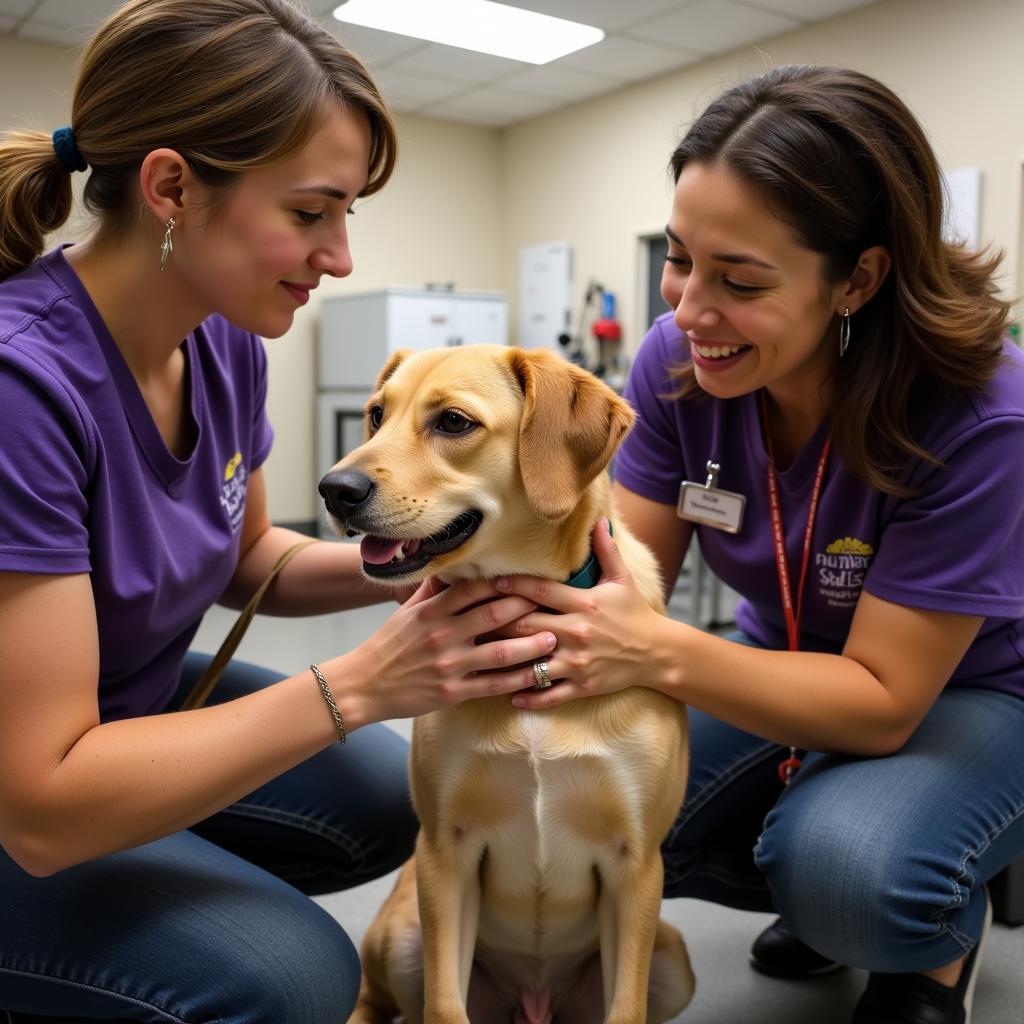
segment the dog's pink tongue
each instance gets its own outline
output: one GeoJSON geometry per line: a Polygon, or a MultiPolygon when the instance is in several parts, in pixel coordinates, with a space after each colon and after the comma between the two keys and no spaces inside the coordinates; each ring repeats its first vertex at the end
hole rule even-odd
{"type": "Polygon", "coordinates": [[[522,1009],[516,1012],[514,1016],[515,1024],[551,1024],[553,1019],[551,1011],[551,990],[536,992],[525,990],[522,995],[522,1009]]]}
{"type": "Polygon", "coordinates": [[[375,537],[365,536],[361,542],[360,551],[363,561],[369,564],[386,564],[399,552],[402,546],[403,541],[375,537]]]}

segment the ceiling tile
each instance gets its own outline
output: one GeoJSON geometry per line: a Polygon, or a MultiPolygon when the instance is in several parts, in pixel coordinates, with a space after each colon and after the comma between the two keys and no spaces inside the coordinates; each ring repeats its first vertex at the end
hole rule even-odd
{"type": "Polygon", "coordinates": [[[462,96],[431,105],[424,111],[431,116],[444,117],[496,125],[508,124],[549,111],[561,105],[560,98],[537,96],[525,96],[496,89],[477,89],[462,96]]]}
{"type": "Polygon", "coordinates": [[[464,92],[467,87],[465,83],[433,77],[408,74],[396,68],[389,67],[375,70],[374,76],[385,98],[388,102],[407,110],[415,110],[427,104],[464,92]]]}
{"type": "Polygon", "coordinates": [[[35,40],[69,46],[78,46],[90,36],[93,29],[86,27],[77,28],[66,25],[55,24],[32,18],[22,24],[17,31],[17,36],[35,40]]]}
{"type": "Polygon", "coordinates": [[[565,70],[548,64],[520,72],[502,79],[500,85],[503,91],[553,98],[566,104],[619,87],[622,80],[571,70],[565,70]]]}
{"type": "Polygon", "coordinates": [[[38,19],[46,22],[79,28],[86,27],[91,31],[107,18],[117,6],[117,0],[43,0],[32,13],[33,19],[38,19]]]}
{"type": "Polygon", "coordinates": [[[849,10],[868,5],[876,0],[755,0],[756,6],[810,21],[825,19],[849,10]]]}
{"type": "Polygon", "coordinates": [[[790,17],[742,5],[731,0],[698,0],[691,5],[633,27],[628,31],[631,36],[663,43],[669,39],[675,44],[709,54],[724,52],[752,41],[766,38],[793,29],[801,23],[790,17]]]}
{"type": "Polygon", "coordinates": [[[518,112],[497,113],[492,111],[463,108],[457,105],[451,105],[447,102],[436,106],[428,106],[415,112],[422,116],[444,120],[461,122],[494,129],[506,127],[524,119],[522,114],[518,112]]]}
{"type": "Polygon", "coordinates": [[[401,55],[410,53],[424,46],[423,41],[398,34],[342,23],[328,14],[317,19],[322,25],[362,60],[368,63],[377,64],[391,60],[401,55]]]}
{"type": "Polygon", "coordinates": [[[637,81],[652,77],[703,59],[703,54],[668,49],[617,36],[611,36],[596,44],[559,59],[553,66],[564,69],[602,73],[627,81],[637,81]]]}
{"type": "MultiPolygon", "coordinates": [[[[504,0],[518,7],[598,26],[610,34],[604,41],[540,67],[339,22],[330,15],[340,0],[303,0],[319,22],[369,64],[394,108],[494,126],[510,124],[612,89],[674,70],[716,53],[789,30],[803,22],[822,20],[877,0],[504,0]]],[[[18,35],[68,46],[80,44],[115,8],[119,0],[0,0],[0,31],[17,31],[18,35]]]]}
{"type": "Polygon", "coordinates": [[[427,44],[390,64],[406,72],[439,76],[471,83],[483,82],[525,68],[522,62],[439,44],[427,44]]]}
{"type": "Polygon", "coordinates": [[[633,23],[666,12],[690,0],[620,0],[502,0],[513,6],[602,28],[608,31],[616,30],[633,23]]]}
{"type": "MultiPolygon", "coordinates": [[[[32,7],[35,0],[0,0],[0,15],[20,17],[27,13],[32,7]]],[[[4,21],[9,21],[13,18],[7,17],[4,21]]]]}

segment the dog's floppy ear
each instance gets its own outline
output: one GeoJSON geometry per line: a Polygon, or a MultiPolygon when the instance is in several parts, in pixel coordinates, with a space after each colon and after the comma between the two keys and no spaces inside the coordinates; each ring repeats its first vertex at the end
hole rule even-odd
{"type": "Polygon", "coordinates": [[[380,390],[397,369],[400,364],[413,352],[407,348],[395,351],[379,373],[375,386],[375,390],[380,390]]]}
{"type": "Polygon", "coordinates": [[[597,378],[553,353],[545,350],[510,349],[510,364],[524,394],[524,405],[519,437],[520,472],[530,504],[545,518],[556,521],[565,518],[575,507],[583,490],[606,466],[633,423],[634,413],[628,404],[597,378]]]}

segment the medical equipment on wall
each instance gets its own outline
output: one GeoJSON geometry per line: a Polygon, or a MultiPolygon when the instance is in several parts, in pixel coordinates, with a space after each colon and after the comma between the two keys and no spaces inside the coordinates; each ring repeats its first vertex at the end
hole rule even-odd
{"type": "Polygon", "coordinates": [[[585,291],[574,332],[560,335],[559,340],[569,360],[607,381],[610,386],[621,390],[625,369],[621,352],[622,328],[616,317],[616,301],[614,293],[607,290],[598,281],[591,279],[585,291]]]}

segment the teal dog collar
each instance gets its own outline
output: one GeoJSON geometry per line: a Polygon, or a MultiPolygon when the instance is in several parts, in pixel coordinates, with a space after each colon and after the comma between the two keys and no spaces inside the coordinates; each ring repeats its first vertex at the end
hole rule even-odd
{"type": "MultiPolygon", "coordinates": [[[[590,589],[597,585],[602,573],[601,567],[595,554],[591,551],[590,555],[582,567],[577,570],[565,581],[565,585],[581,589],[590,589]]],[[[611,524],[609,520],[609,533],[612,533],[611,524]]]]}

